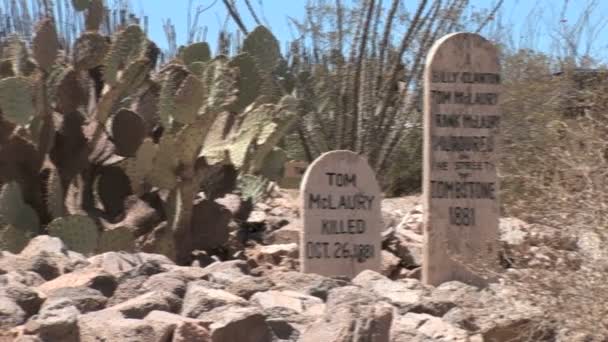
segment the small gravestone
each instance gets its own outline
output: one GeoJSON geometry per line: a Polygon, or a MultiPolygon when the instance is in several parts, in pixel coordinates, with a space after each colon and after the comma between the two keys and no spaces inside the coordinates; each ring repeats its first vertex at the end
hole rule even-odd
{"type": "Polygon", "coordinates": [[[479,271],[493,268],[497,259],[497,243],[499,216],[497,165],[498,157],[498,137],[500,122],[499,98],[501,86],[500,67],[496,48],[481,36],[469,33],[454,33],[446,36],[436,42],[429,52],[424,77],[425,94],[424,99],[424,173],[423,185],[425,238],[422,277],[424,283],[434,285],[453,280],[479,285],[486,282],[479,271]]]}
{"type": "Polygon", "coordinates": [[[373,171],[362,157],[350,151],[333,151],[324,154],[311,164],[304,176],[301,188],[301,195],[303,227],[300,243],[300,252],[301,270],[305,273],[314,273],[326,276],[344,276],[352,278],[365,269],[379,271],[381,266],[381,193],[373,171]]]}

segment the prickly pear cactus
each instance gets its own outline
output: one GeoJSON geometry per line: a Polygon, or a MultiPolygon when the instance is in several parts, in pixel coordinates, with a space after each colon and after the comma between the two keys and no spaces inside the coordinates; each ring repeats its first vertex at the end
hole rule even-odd
{"type": "Polygon", "coordinates": [[[257,176],[249,174],[244,174],[239,177],[238,182],[238,186],[241,191],[241,196],[245,199],[250,200],[254,203],[261,201],[267,194],[269,190],[270,181],[262,176],[257,176]]]}
{"type": "Polygon", "coordinates": [[[179,57],[183,62],[186,66],[190,67],[191,64],[197,62],[208,62],[211,58],[211,53],[209,45],[205,42],[198,42],[185,47],[179,52],[179,57]]]}
{"type": "Polygon", "coordinates": [[[145,138],[147,133],[144,121],[137,113],[123,108],[116,113],[111,119],[109,125],[112,139],[116,147],[116,154],[127,157],[133,157],[145,138]]]}
{"type": "Polygon", "coordinates": [[[8,251],[15,254],[21,252],[25,247],[29,241],[31,239],[36,235],[32,232],[24,231],[4,222],[0,221],[0,251],[8,251]]]}
{"type": "Polygon", "coordinates": [[[32,48],[33,56],[40,68],[47,72],[50,71],[57,57],[59,49],[59,43],[55,26],[51,19],[43,19],[38,25],[35,32],[35,35],[32,42],[32,48]]]}
{"type": "Polygon", "coordinates": [[[0,194],[0,214],[6,222],[14,226],[19,229],[25,230],[36,231],[39,229],[40,225],[37,213],[26,203],[25,203],[21,189],[18,183],[14,182],[9,183],[4,185],[0,194]]]}
{"type": "Polygon", "coordinates": [[[170,128],[176,106],[175,96],[181,84],[189,75],[187,70],[181,65],[174,64],[166,67],[161,76],[162,77],[159,101],[158,105],[159,109],[159,113],[163,127],[170,128]]]}
{"type": "Polygon", "coordinates": [[[138,25],[131,25],[116,33],[111,47],[106,56],[104,62],[104,79],[108,84],[115,85],[118,81],[118,72],[143,57],[144,57],[148,46],[148,41],[144,33],[138,25]]]}
{"type": "Polygon", "coordinates": [[[115,228],[103,231],[100,236],[97,251],[97,253],[103,253],[111,251],[123,251],[130,252],[134,251],[135,247],[135,237],[133,233],[134,229],[130,227],[121,226],[115,228]]]}
{"type": "Polygon", "coordinates": [[[60,238],[66,245],[69,249],[86,255],[94,252],[98,245],[99,233],[99,229],[95,221],[90,217],[82,215],[73,215],[53,220],[47,227],[49,235],[60,238]]]}
{"type": "Polygon", "coordinates": [[[260,170],[260,174],[269,180],[277,182],[283,178],[284,168],[285,163],[288,161],[287,155],[285,151],[279,148],[273,148],[271,152],[267,154],[264,160],[262,168],[260,170]]]}
{"type": "Polygon", "coordinates": [[[78,11],[83,11],[87,9],[91,2],[91,0],[72,0],[73,7],[78,11]]]}
{"type": "Polygon", "coordinates": [[[29,76],[36,70],[36,66],[30,59],[29,53],[25,42],[20,39],[16,36],[11,36],[8,40],[8,46],[3,52],[5,58],[10,60],[12,67],[12,71],[15,76],[29,76]]]}
{"type": "Polygon", "coordinates": [[[148,180],[152,185],[162,189],[172,189],[177,185],[176,170],[178,166],[177,152],[178,146],[176,146],[174,137],[168,134],[165,134],[160,142],[154,162],[154,166],[150,171],[147,177],[148,180]]]}
{"type": "Polygon", "coordinates": [[[109,45],[105,38],[96,32],[86,32],[77,39],[74,45],[73,54],[74,67],[78,70],[87,70],[92,69],[102,64],[109,47],[109,45]]]}
{"type": "Polygon", "coordinates": [[[56,169],[51,169],[47,182],[46,197],[45,202],[47,206],[47,210],[52,218],[57,218],[65,216],[66,212],[64,200],[64,190],[58,173],[56,169]]]}
{"type": "Polygon", "coordinates": [[[203,75],[203,81],[206,85],[208,90],[206,94],[205,112],[221,112],[229,109],[237,99],[237,91],[235,86],[236,82],[236,69],[229,66],[229,60],[224,56],[217,56],[214,60],[210,61],[203,75]]]}
{"type": "Polygon", "coordinates": [[[235,57],[230,61],[229,66],[234,67],[238,69],[238,80],[236,85],[238,89],[238,96],[233,106],[231,106],[230,110],[237,112],[243,111],[248,106],[255,101],[256,98],[260,95],[259,91],[260,83],[263,82],[255,61],[251,55],[244,53],[235,57]]]}
{"type": "Polygon", "coordinates": [[[37,213],[28,205],[24,202],[22,193],[19,184],[14,181],[3,186],[0,195],[0,250],[7,250],[16,253],[20,252],[25,246],[30,238],[34,237],[40,229],[40,223],[37,213]]]}
{"type": "Polygon", "coordinates": [[[35,108],[33,102],[33,94],[32,85],[29,79],[22,77],[11,77],[0,80],[0,108],[4,117],[5,118],[14,123],[20,125],[26,125],[29,121],[30,116],[35,113],[35,108]]]}
{"type": "Polygon", "coordinates": [[[277,65],[281,57],[279,44],[278,41],[270,31],[265,26],[258,26],[246,37],[243,43],[243,52],[247,52],[254,58],[259,69],[268,73],[272,72],[277,65]]]}
{"type": "Polygon", "coordinates": [[[201,95],[203,92],[203,83],[196,77],[192,75],[188,75],[181,84],[175,95],[174,102],[175,106],[173,112],[173,118],[178,122],[182,124],[190,124],[195,121],[200,108],[205,100],[201,95]]]}
{"type": "Polygon", "coordinates": [[[103,0],[91,0],[86,12],[85,21],[85,26],[87,31],[95,31],[99,30],[104,18],[105,9],[103,4],[103,0]]]}

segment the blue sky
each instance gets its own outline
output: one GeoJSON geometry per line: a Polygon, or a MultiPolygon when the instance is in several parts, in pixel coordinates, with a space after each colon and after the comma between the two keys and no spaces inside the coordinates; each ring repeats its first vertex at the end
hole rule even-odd
{"type": "MultiPolygon", "coordinates": [[[[583,43],[591,42],[591,55],[604,59],[608,54],[608,28],[603,21],[608,19],[608,0],[506,0],[500,15],[501,24],[509,30],[508,35],[512,41],[513,48],[526,47],[556,53],[555,48],[552,43],[561,25],[574,25],[588,3],[595,1],[597,5],[590,15],[590,22],[597,28],[591,32],[581,32],[583,43]],[[568,1],[568,6],[563,19],[561,13],[563,1],[568,1]]],[[[185,43],[187,27],[188,0],[133,0],[135,13],[144,13],[150,17],[150,37],[164,49],[167,45],[162,25],[163,20],[170,19],[176,26],[178,45],[185,43]]],[[[303,18],[306,0],[250,0],[260,16],[264,16],[273,32],[281,42],[291,40],[291,35],[287,25],[287,16],[303,18]]],[[[214,49],[216,36],[226,17],[226,11],[221,0],[217,0],[213,7],[201,15],[200,23],[208,27],[208,39],[214,49]]],[[[237,4],[247,27],[254,28],[254,22],[246,8],[243,0],[236,0],[237,4]]],[[[497,0],[471,0],[473,6],[480,8],[490,8],[497,0]]],[[[193,0],[194,8],[198,5],[208,6],[215,0],[193,0]]],[[[405,6],[413,6],[417,0],[404,0],[405,6]]],[[[229,20],[229,29],[234,30],[235,26],[229,20]]],[[[353,0],[343,0],[346,4],[353,0]]],[[[385,0],[387,6],[391,1],[385,0]]]]}

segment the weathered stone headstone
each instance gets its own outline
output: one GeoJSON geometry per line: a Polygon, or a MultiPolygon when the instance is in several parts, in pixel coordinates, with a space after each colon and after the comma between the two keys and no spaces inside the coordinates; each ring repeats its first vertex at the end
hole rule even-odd
{"type": "Polygon", "coordinates": [[[332,151],[322,155],[311,164],[304,176],[301,186],[301,197],[303,228],[301,233],[300,250],[301,271],[305,273],[314,273],[326,276],[344,276],[352,278],[362,271],[367,269],[379,271],[381,266],[381,193],[373,171],[362,157],[350,151],[332,151]]]}
{"type": "Polygon", "coordinates": [[[473,284],[482,284],[486,281],[477,271],[495,265],[497,258],[497,243],[499,216],[497,165],[498,157],[498,136],[500,123],[499,98],[501,88],[500,66],[496,48],[481,36],[469,33],[456,33],[448,35],[437,41],[430,51],[427,59],[424,80],[425,91],[424,102],[424,177],[423,181],[425,237],[422,278],[424,283],[434,285],[447,281],[457,280],[473,284]]]}

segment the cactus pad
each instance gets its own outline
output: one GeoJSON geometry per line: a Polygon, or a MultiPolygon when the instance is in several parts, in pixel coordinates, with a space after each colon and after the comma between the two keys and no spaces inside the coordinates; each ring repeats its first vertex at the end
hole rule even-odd
{"type": "Polygon", "coordinates": [[[218,56],[208,65],[203,76],[204,81],[206,84],[208,92],[206,108],[206,112],[217,112],[226,110],[236,101],[237,97],[235,83],[236,85],[236,70],[228,65],[228,61],[226,57],[218,56]]]}
{"type": "Polygon", "coordinates": [[[92,69],[102,64],[105,56],[108,50],[108,43],[104,37],[97,33],[91,32],[87,32],[80,36],[75,42],[73,50],[73,55],[74,67],[79,70],[85,70],[92,69]]]}
{"type": "Polygon", "coordinates": [[[284,168],[285,163],[288,159],[285,151],[279,148],[274,148],[268,153],[264,159],[264,163],[260,170],[261,175],[270,180],[277,182],[283,178],[284,168]]]}
{"type": "Polygon", "coordinates": [[[74,112],[81,106],[86,105],[88,99],[86,91],[83,87],[78,78],[78,72],[71,68],[69,68],[64,70],[58,82],[57,89],[54,91],[56,103],[56,107],[58,111],[64,114],[74,112]]]}
{"type": "Polygon", "coordinates": [[[12,63],[13,71],[14,75],[19,76],[28,76],[36,70],[35,66],[29,59],[28,50],[25,42],[21,40],[16,36],[11,36],[8,41],[9,41],[7,49],[4,50],[4,57],[10,59],[12,63]]]}
{"type": "Polygon", "coordinates": [[[87,10],[85,18],[85,26],[87,31],[95,31],[99,30],[104,18],[105,9],[103,4],[103,0],[92,0],[87,10]]]}
{"type": "Polygon", "coordinates": [[[238,187],[241,191],[241,196],[245,199],[250,199],[254,203],[262,201],[267,195],[269,193],[268,188],[270,183],[269,180],[261,176],[257,176],[249,174],[242,174],[237,181],[238,187]]]}
{"type": "Polygon", "coordinates": [[[189,75],[187,70],[181,66],[173,64],[166,68],[162,77],[161,87],[158,105],[159,107],[159,113],[162,123],[165,128],[169,127],[171,119],[176,109],[176,100],[175,96],[182,83],[189,75]]]}
{"type": "Polygon", "coordinates": [[[11,225],[1,222],[0,225],[0,250],[10,252],[15,254],[21,252],[28,243],[30,239],[34,237],[34,233],[29,231],[25,231],[21,229],[18,229],[11,225]]]}
{"type": "Polygon", "coordinates": [[[144,56],[147,49],[148,41],[140,27],[137,25],[131,25],[116,33],[115,37],[110,49],[105,58],[104,63],[104,80],[111,85],[116,85],[117,79],[118,71],[144,56]]]}
{"type": "Polygon", "coordinates": [[[116,154],[127,157],[133,157],[146,136],[147,133],[144,121],[138,114],[126,109],[121,109],[111,118],[111,133],[112,139],[116,147],[116,154]]]}
{"type": "Polygon", "coordinates": [[[247,52],[254,58],[259,69],[267,73],[272,72],[277,65],[281,57],[279,44],[277,40],[269,30],[263,26],[258,26],[246,37],[243,43],[243,52],[247,52]]]}
{"type": "Polygon", "coordinates": [[[72,0],[72,4],[75,10],[78,11],[82,11],[86,10],[89,6],[91,2],[91,0],[72,0]]]}
{"type": "Polygon", "coordinates": [[[40,68],[48,72],[53,65],[57,57],[59,48],[59,43],[55,26],[51,19],[45,19],[40,22],[36,28],[34,37],[32,43],[32,48],[33,56],[40,68]]]}
{"type": "Polygon", "coordinates": [[[187,67],[190,72],[198,77],[202,77],[203,76],[208,64],[207,62],[196,62],[189,64],[187,67]]]}
{"type": "Polygon", "coordinates": [[[178,165],[177,154],[177,150],[178,148],[175,143],[175,138],[169,134],[165,134],[161,140],[154,162],[154,166],[150,171],[148,175],[148,181],[153,185],[162,189],[172,189],[177,185],[176,173],[176,169],[178,165]]]}
{"type": "Polygon", "coordinates": [[[66,212],[64,200],[64,190],[57,169],[53,168],[50,171],[49,176],[47,180],[46,193],[46,200],[47,210],[52,218],[57,218],[65,216],[66,212]]]}
{"type": "Polygon", "coordinates": [[[156,145],[149,139],[146,139],[140,146],[134,159],[127,159],[123,165],[123,169],[131,181],[131,185],[135,193],[141,193],[143,189],[143,185],[148,174],[152,169],[154,165],[154,160],[156,155],[157,149],[156,145]]]}
{"type": "Polygon", "coordinates": [[[185,124],[189,124],[194,122],[197,116],[198,112],[204,101],[202,94],[203,92],[203,83],[196,77],[192,75],[188,75],[181,84],[175,95],[174,102],[173,118],[180,123],[185,124]]]}
{"type": "Polygon", "coordinates": [[[6,223],[25,232],[34,232],[40,230],[40,224],[38,216],[34,209],[24,202],[21,188],[17,182],[11,182],[4,185],[0,194],[0,215],[6,223]]]}
{"type": "Polygon", "coordinates": [[[135,248],[135,237],[133,232],[134,228],[124,226],[120,226],[115,228],[103,231],[100,236],[97,251],[97,253],[103,253],[111,251],[121,251],[132,252],[135,248]]]}
{"type": "Polygon", "coordinates": [[[237,83],[238,93],[238,97],[233,106],[229,109],[238,113],[243,110],[249,105],[259,96],[259,89],[262,79],[260,76],[254,60],[250,55],[245,53],[237,56],[232,59],[229,66],[238,68],[238,79],[237,83]]]}
{"type": "Polygon", "coordinates": [[[2,59],[4,60],[0,60],[0,79],[11,77],[15,76],[15,73],[14,73],[12,61],[9,59],[2,59]]]}
{"type": "Polygon", "coordinates": [[[124,212],[124,204],[127,197],[132,194],[130,179],[128,177],[119,167],[113,166],[109,166],[101,168],[96,184],[97,194],[102,205],[104,212],[112,218],[117,217],[124,212]]]}
{"type": "Polygon", "coordinates": [[[66,245],[69,249],[86,255],[94,252],[98,244],[99,230],[97,225],[94,220],[87,216],[79,215],[74,215],[56,219],[51,222],[47,227],[49,235],[60,238],[66,245]]]}
{"type": "Polygon", "coordinates": [[[199,62],[208,62],[211,58],[211,53],[209,45],[205,42],[198,42],[185,47],[180,51],[180,57],[186,66],[190,66],[192,63],[199,62]]]}
{"type": "Polygon", "coordinates": [[[4,117],[15,124],[25,125],[29,122],[29,117],[35,113],[35,110],[33,102],[33,91],[32,86],[29,80],[23,77],[11,77],[0,80],[0,108],[4,117]]]}

